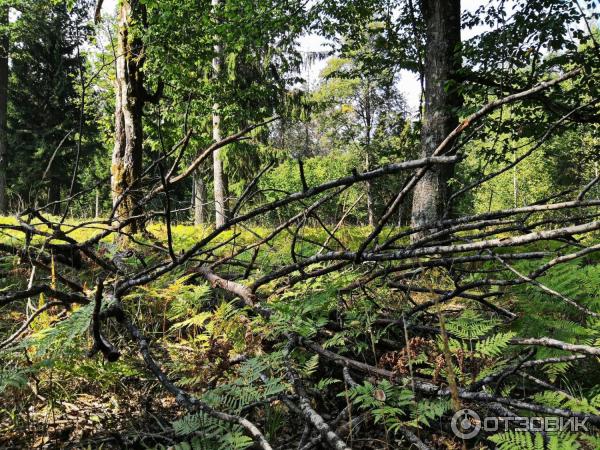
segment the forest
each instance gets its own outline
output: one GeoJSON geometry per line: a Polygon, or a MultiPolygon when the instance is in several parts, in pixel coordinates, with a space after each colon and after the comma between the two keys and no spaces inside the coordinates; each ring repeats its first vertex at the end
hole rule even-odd
{"type": "Polygon", "coordinates": [[[0,449],[312,450],[468,450],[600,450],[600,2],[591,0],[0,0],[0,449]]]}

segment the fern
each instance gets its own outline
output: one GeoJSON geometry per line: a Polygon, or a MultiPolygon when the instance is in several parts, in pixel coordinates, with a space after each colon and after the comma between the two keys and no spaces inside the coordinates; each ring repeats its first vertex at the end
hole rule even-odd
{"type": "MultiPolygon", "coordinates": [[[[75,350],[81,352],[83,348],[77,342],[80,337],[87,333],[89,328],[94,304],[89,304],[79,308],[75,311],[66,319],[53,326],[44,328],[21,341],[14,349],[26,349],[35,348],[37,357],[42,357],[51,351],[57,352],[63,354],[75,350]]],[[[108,307],[108,304],[103,306],[108,307]]]]}
{"type": "Polygon", "coordinates": [[[174,431],[178,435],[188,435],[193,433],[199,429],[204,426],[209,427],[210,421],[214,421],[214,425],[218,425],[220,422],[213,418],[202,413],[198,413],[187,415],[171,423],[174,431]]]}
{"type": "Polygon", "coordinates": [[[253,442],[252,439],[242,434],[236,433],[229,433],[216,442],[208,439],[204,436],[196,436],[188,441],[182,441],[167,448],[170,450],[242,450],[251,446],[253,442]]]}
{"type": "Polygon", "coordinates": [[[577,450],[581,448],[580,444],[577,441],[577,435],[572,433],[564,432],[560,432],[550,436],[549,441],[547,447],[548,450],[577,450]]]}
{"type": "Polygon", "coordinates": [[[174,331],[190,327],[201,327],[211,318],[212,314],[208,312],[202,312],[193,316],[185,320],[176,323],[171,326],[171,330],[174,331]]]}
{"type": "Polygon", "coordinates": [[[315,389],[319,391],[325,390],[325,389],[334,384],[340,383],[341,381],[337,379],[329,378],[323,378],[315,385],[315,389]]]}
{"type": "Polygon", "coordinates": [[[564,393],[559,391],[544,391],[533,396],[534,400],[538,403],[555,408],[565,408],[576,412],[592,414],[598,414],[599,412],[594,403],[594,399],[590,400],[583,398],[571,398],[564,393]]]}
{"type": "Polygon", "coordinates": [[[318,368],[319,362],[319,355],[315,354],[307,360],[303,367],[300,369],[300,373],[302,376],[307,378],[311,376],[315,373],[318,368]]]}
{"type": "Polygon", "coordinates": [[[205,447],[203,446],[201,441],[199,437],[195,437],[190,441],[189,442],[185,441],[175,444],[171,447],[169,447],[169,449],[178,450],[205,450],[205,447]]]}
{"type": "Polygon", "coordinates": [[[222,444],[219,450],[242,450],[247,448],[253,445],[253,439],[240,432],[231,432],[222,437],[222,444]]]}
{"type": "Polygon", "coordinates": [[[337,306],[337,294],[336,287],[345,281],[348,277],[332,274],[315,281],[309,286],[304,283],[300,283],[292,289],[278,298],[278,301],[269,305],[274,309],[274,313],[270,320],[273,331],[278,334],[293,332],[307,338],[311,337],[328,322],[329,312],[337,306]],[[327,283],[328,279],[332,283],[327,283]]]}
{"type": "Polygon", "coordinates": [[[508,345],[510,340],[515,336],[515,332],[508,332],[504,333],[499,333],[491,336],[481,341],[477,342],[475,348],[476,352],[483,356],[496,357],[501,355],[508,345]]]}
{"type": "Polygon", "coordinates": [[[489,440],[497,444],[499,450],[544,450],[544,439],[542,435],[538,433],[534,435],[527,432],[523,432],[507,431],[507,432],[490,436],[489,440]]]}
{"type": "Polygon", "coordinates": [[[383,423],[389,431],[397,432],[406,422],[410,407],[414,401],[413,393],[409,390],[393,385],[387,380],[382,380],[376,386],[366,380],[363,385],[354,386],[345,392],[340,392],[339,396],[346,396],[360,409],[367,409],[371,412],[375,423],[383,423]]]}
{"type": "Polygon", "coordinates": [[[224,409],[238,415],[245,406],[264,401],[288,390],[288,386],[283,379],[274,376],[267,378],[264,374],[269,371],[272,366],[281,364],[281,353],[275,353],[267,357],[253,358],[241,364],[236,378],[232,382],[223,384],[204,394],[203,400],[215,408],[222,410],[224,409]]]}
{"type": "Polygon", "coordinates": [[[196,436],[190,441],[184,441],[177,444],[181,450],[209,449],[222,450],[242,450],[250,447],[253,443],[252,439],[244,434],[240,426],[226,423],[200,412],[195,414],[187,415],[172,423],[173,429],[177,435],[181,436],[193,434],[198,434],[201,436],[196,436]]]}
{"type": "Polygon", "coordinates": [[[12,370],[8,369],[2,369],[0,372],[0,393],[4,392],[8,388],[20,389],[24,388],[27,384],[28,376],[31,371],[27,369],[23,370],[16,369],[12,370]]]}
{"type": "Polygon", "coordinates": [[[496,320],[492,320],[484,318],[474,310],[466,309],[457,319],[449,320],[445,327],[449,330],[448,331],[462,339],[471,340],[478,338],[487,334],[500,323],[496,320]]]}
{"type": "Polygon", "coordinates": [[[499,450],[576,450],[581,448],[577,441],[577,436],[573,434],[562,432],[550,435],[546,447],[544,444],[544,436],[540,433],[533,434],[526,432],[510,431],[490,436],[489,440],[497,444],[499,450]]]}
{"type": "Polygon", "coordinates": [[[534,395],[533,398],[536,402],[546,406],[557,408],[561,407],[566,400],[566,396],[562,392],[552,391],[544,391],[534,395]]]}
{"type": "Polygon", "coordinates": [[[546,374],[551,382],[555,382],[558,377],[563,375],[567,373],[570,368],[572,367],[572,363],[568,362],[559,362],[561,363],[548,364],[543,367],[543,369],[546,374]]]}
{"type": "Polygon", "coordinates": [[[422,424],[426,426],[430,426],[430,422],[441,418],[444,414],[450,410],[451,405],[450,400],[431,400],[423,399],[416,403],[414,408],[411,412],[411,416],[417,425],[422,424]]]}
{"type": "MultiPolygon", "coordinates": [[[[522,285],[512,288],[511,292],[517,296],[516,306],[519,310],[519,317],[513,324],[512,328],[520,335],[537,337],[542,336],[548,336],[550,331],[550,337],[571,343],[588,343],[592,345],[600,338],[600,320],[591,317],[585,318],[580,318],[580,314],[570,305],[542,291],[534,285],[522,285]]],[[[540,278],[541,282],[578,303],[594,311],[600,311],[600,264],[590,264],[582,268],[579,261],[572,261],[552,268],[545,276],[540,278]]],[[[529,261],[522,261],[515,264],[519,270],[526,273],[534,269],[538,263],[529,261]]],[[[537,350],[536,358],[565,354],[557,351],[550,352],[546,349],[541,348],[537,350]]],[[[552,374],[552,380],[565,371],[552,374]]],[[[556,371],[560,367],[552,367],[549,371],[556,371]]],[[[562,365],[562,369],[566,371],[566,367],[562,365]]]]}
{"type": "Polygon", "coordinates": [[[595,449],[600,448],[600,436],[587,435],[583,435],[581,440],[589,444],[589,448],[593,448],[595,449]]]}

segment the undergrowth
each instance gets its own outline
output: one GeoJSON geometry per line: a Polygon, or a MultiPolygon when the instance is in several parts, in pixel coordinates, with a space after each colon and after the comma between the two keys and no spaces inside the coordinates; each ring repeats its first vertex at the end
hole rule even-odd
{"type": "MultiPolygon", "coordinates": [[[[401,430],[407,427],[416,430],[435,429],[451,412],[450,400],[421,398],[408,384],[397,386],[384,379],[370,379],[353,387],[317,357],[297,348],[290,357],[278,342],[290,332],[302,338],[321,340],[323,347],[407,377],[423,377],[445,385],[449,374],[441,336],[423,336],[397,326],[379,325],[377,317],[401,318],[413,306],[403,291],[377,284],[365,287],[360,295],[341,295],[341,291],[364,274],[363,266],[348,268],[307,281],[301,281],[279,293],[275,281],[262,292],[276,292],[264,300],[273,313],[268,320],[196,277],[186,266],[128,294],[123,300],[128,311],[145,330],[159,359],[177,384],[218,410],[235,414],[248,413],[261,423],[269,440],[285,446],[299,421],[287,408],[282,396],[294,394],[284,372],[291,364],[323,404],[334,404],[383,427],[385,433],[378,437],[392,447],[406,445],[401,430]]],[[[91,346],[90,323],[93,306],[72,307],[66,314],[50,308],[32,321],[27,337],[0,350],[0,394],[3,400],[0,410],[0,425],[5,436],[34,442],[22,432],[48,422],[48,417],[29,416],[22,406],[32,401],[50,405],[50,412],[65,409],[55,398],[76,402],[78,394],[110,393],[111,401],[124,404],[134,391],[148,403],[149,410],[169,410],[167,423],[159,419],[158,436],[149,447],[182,449],[245,449],[253,443],[238,425],[226,424],[202,413],[182,414],[174,411],[143,368],[135,351],[114,326],[106,330],[124,355],[116,364],[85,356],[91,346]],[[164,434],[171,444],[160,438],[164,434]]],[[[563,302],[530,284],[502,289],[496,304],[511,307],[518,317],[508,323],[471,300],[455,300],[443,305],[454,374],[461,386],[468,386],[513,364],[524,349],[510,344],[511,338],[546,336],[570,343],[600,346],[600,320],[579,314],[563,302]]],[[[543,406],[568,408],[576,412],[600,414],[600,375],[591,361],[541,365],[535,375],[556,384],[558,391],[531,386],[527,378],[512,377],[497,388],[499,394],[534,400],[543,406]]],[[[538,281],[594,311],[600,311],[600,258],[587,256],[552,269],[538,281]]],[[[543,435],[510,431],[479,436],[477,446],[504,449],[542,449],[598,448],[598,438],[591,433],[543,435]]],[[[255,258],[259,267],[270,268],[291,260],[288,250],[291,236],[283,234],[255,258]]],[[[231,255],[239,245],[251,243],[270,230],[258,227],[251,230],[235,230],[219,238],[225,245],[214,251],[221,256],[231,255]]],[[[176,225],[173,230],[175,251],[186,248],[210,230],[176,225]]],[[[8,336],[22,313],[8,307],[0,309],[0,332],[8,336]]],[[[446,273],[439,269],[419,278],[425,287],[451,287],[446,273]]],[[[349,227],[337,237],[349,248],[357,247],[368,230],[349,227]]],[[[155,257],[141,245],[137,254],[127,256],[129,265],[147,264],[155,257]]],[[[537,359],[567,355],[564,351],[538,346],[528,358],[537,359]]],[[[518,261],[513,267],[524,274],[534,270],[541,262],[518,261]]],[[[17,258],[5,258],[0,262],[7,273],[20,270],[17,258]]],[[[323,231],[304,230],[315,242],[327,239],[323,231]]],[[[21,282],[17,276],[1,281],[3,291],[21,282]]],[[[42,295],[24,301],[39,308],[48,300],[42,295]]],[[[164,238],[165,227],[153,224],[148,231],[164,238]]],[[[108,252],[120,252],[111,241],[97,244],[108,252]]],[[[23,238],[6,232],[0,239],[4,244],[23,238]]],[[[98,231],[79,230],[76,239],[88,239],[98,231]]],[[[429,301],[432,294],[415,294],[412,301],[429,301]]],[[[556,244],[537,244],[518,250],[531,251],[556,244]]],[[[515,278],[515,273],[499,268],[497,276],[515,278]]],[[[475,272],[465,275],[464,282],[484,276],[475,272]]],[[[488,262],[475,269],[486,270],[496,266],[488,262]]],[[[441,440],[438,448],[454,448],[441,440]]],[[[98,273],[87,273],[91,284],[98,273]]],[[[250,251],[241,260],[254,258],[250,251]]]]}

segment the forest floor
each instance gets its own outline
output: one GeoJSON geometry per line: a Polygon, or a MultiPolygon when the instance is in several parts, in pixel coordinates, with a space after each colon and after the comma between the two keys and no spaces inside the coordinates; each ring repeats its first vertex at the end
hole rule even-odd
{"type": "MultiPolygon", "coordinates": [[[[298,282],[280,290],[276,282],[266,284],[256,292],[274,313],[269,320],[253,317],[249,310],[237,307],[232,296],[219,293],[213,284],[197,279],[190,266],[184,266],[132,291],[122,299],[137,326],[149,337],[155,356],[176,383],[197,396],[233,410],[246,411],[278,449],[297,448],[304,423],[278,398],[288,385],[276,375],[281,366],[279,336],[290,331],[319,341],[326,348],[338,347],[354,357],[379,368],[408,374],[406,355],[397,350],[407,331],[376,323],[376,317],[400,318],[404,311],[435,301],[435,289],[452,289],[451,280],[439,269],[413,279],[425,288],[408,296],[392,284],[367,287],[361,295],[341,296],[346,286],[362,279],[368,268],[359,265],[312,280],[298,282]],[[265,367],[273,371],[273,385],[256,388],[265,367]],[[326,329],[325,323],[337,321],[343,311],[345,330],[326,329]],[[254,407],[269,398],[265,408],[254,407]],[[243,364],[231,362],[243,355],[243,364]]],[[[135,345],[112,322],[105,329],[122,356],[117,362],[107,362],[97,355],[91,358],[90,305],[85,305],[66,312],[61,308],[50,308],[30,322],[29,331],[0,354],[0,448],[14,449],[27,448],[173,448],[179,450],[201,447],[184,443],[199,438],[198,427],[147,369],[135,345]]],[[[476,303],[457,298],[437,308],[447,316],[447,329],[462,339],[451,339],[450,344],[456,359],[459,382],[467,383],[506,365],[503,357],[512,336],[545,336],[551,329],[553,337],[567,341],[600,342],[598,321],[584,321],[529,285],[499,292],[494,304],[515,312],[516,318],[507,322],[472,306],[476,303]]],[[[569,262],[542,278],[547,285],[594,309],[600,304],[600,258],[592,254],[584,260],[569,262]]],[[[575,368],[568,364],[547,367],[544,374],[578,399],[568,406],[594,412],[600,405],[598,372],[591,359],[575,368]]],[[[165,225],[151,224],[146,235],[138,236],[134,252],[122,252],[110,238],[97,243],[98,254],[119,262],[125,271],[139,271],[165,258],[165,225]]],[[[311,386],[315,408],[322,411],[343,409],[345,391],[334,370],[313,357],[299,355],[298,371],[311,386]]],[[[257,269],[243,283],[248,283],[292,261],[289,249],[294,236],[284,232],[257,253],[248,252],[238,255],[239,266],[230,265],[222,276],[238,280],[250,260],[257,269]]],[[[7,276],[0,281],[0,291],[25,288],[32,278],[51,284],[61,283],[52,266],[32,274],[17,255],[0,259],[0,267],[7,276]]],[[[414,371],[435,381],[443,372],[443,353],[435,339],[415,335],[406,340],[414,347],[414,371]]],[[[378,409],[356,413],[362,424],[357,426],[352,449],[409,448],[375,427],[369,427],[378,409]]],[[[210,257],[219,260],[268,235],[271,230],[258,226],[251,229],[231,229],[220,236],[210,257]]],[[[0,336],[9,336],[32,308],[41,308],[50,300],[42,294],[35,298],[24,299],[18,308],[0,308],[0,336]]],[[[172,229],[173,250],[178,254],[211,232],[211,228],[176,225],[172,229]]],[[[296,254],[315,254],[328,236],[321,228],[304,227],[297,245],[296,254]]],[[[81,267],[61,268],[60,275],[93,286],[100,270],[85,257],[81,267]]],[[[346,248],[356,248],[368,233],[369,228],[346,226],[335,235],[346,248]]],[[[458,450],[461,442],[447,437],[447,429],[424,433],[431,449],[458,450]]],[[[80,227],[86,221],[72,221],[62,228],[79,243],[94,236],[103,229],[80,227]]],[[[19,231],[2,230],[0,244],[22,248],[27,238],[19,231]]],[[[484,273],[499,273],[484,263],[470,265],[460,281],[465,283],[484,273]]],[[[539,242],[518,248],[520,252],[566,249],[565,243],[539,242]]],[[[568,353],[540,347],[534,357],[545,358],[568,353]]],[[[526,273],[540,262],[521,261],[514,266],[526,273]]],[[[535,390],[534,398],[556,404],[557,399],[535,390]]],[[[503,389],[525,399],[517,384],[511,383],[503,389]]],[[[429,315],[427,327],[438,326],[436,315],[429,315]]],[[[30,244],[43,245],[45,237],[37,235],[30,244]]],[[[490,289],[474,289],[469,292],[490,295],[490,289]]],[[[335,417],[323,412],[323,419],[334,422],[335,417]]],[[[0,222],[10,226],[15,220],[4,218],[0,222]]],[[[392,389],[387,395],[401,395],[392,389]]]]}

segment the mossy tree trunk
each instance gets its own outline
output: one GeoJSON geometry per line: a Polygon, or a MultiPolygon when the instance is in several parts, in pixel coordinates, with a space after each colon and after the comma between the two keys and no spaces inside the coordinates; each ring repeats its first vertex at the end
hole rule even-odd
{"type": "MultiPolygon", "coordinates": [[[[143,68],[144,60],[144,48],[142,40],[131,30],[131,23],[144,23],[145,7],[137,0],[120,0],[118,15],[118,43],[116,63],[116,79],[115,142],[112,157],[111,182],[113,205],[116,209],[116,220],[121,221],[139,216],[142,212],[139,202],[139,180],[142,168],[143,140],[142,120],[145,97],[143,68]]],[[[140,232],[141,220],[134,219],[122,230],[128,233],[140,232]]]]}

